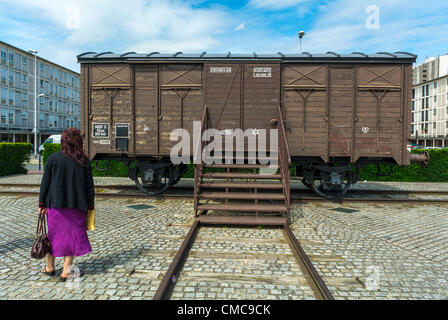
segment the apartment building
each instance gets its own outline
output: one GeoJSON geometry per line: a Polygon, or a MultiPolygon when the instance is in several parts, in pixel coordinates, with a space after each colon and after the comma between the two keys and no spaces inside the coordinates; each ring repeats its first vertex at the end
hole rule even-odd
{"type": "Polygon", "coordinates": [[[413,143],[418,143],[425,146],[444,147],[448,147],[448,54],[437,58],[429,58],[421,65],[414,68],[413,73],[412,108],[412,113],[411,138],[413,143]]]}
{"type": "MultiPolygon", "coordinates": [[[[0,142],[28,142],[34,144],[34,85],[35,81],[34,68],[34,54],[0,41],[0,142]]],[[[38,146],[51,134],[60,134],[66,127],[73,127],[80,128],[80,75],[77,73],[37,56],[37,112],[38,146]]]]}

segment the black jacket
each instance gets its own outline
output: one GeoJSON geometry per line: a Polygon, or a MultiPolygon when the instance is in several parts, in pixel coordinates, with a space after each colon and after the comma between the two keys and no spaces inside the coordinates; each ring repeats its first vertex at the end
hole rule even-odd
{"type": "Polygon", "coordinates": [[[94,208],[94,186],[90,162],[86,158],[86,166],[82,166],[77,162],[64,155],[60,152],[56,152],[49,157],[46,163],[40,189],[39,207],[52,208],[72,208],[84,211],[94,208]]]}

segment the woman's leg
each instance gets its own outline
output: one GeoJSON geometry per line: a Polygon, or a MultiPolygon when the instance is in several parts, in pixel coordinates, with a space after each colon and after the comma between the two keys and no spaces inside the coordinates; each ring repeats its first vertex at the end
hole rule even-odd
{"type": "Polygon", "coordinates": [[[63,271],[61,275],[61,276],[65,278],[69,276],[72,272],[71,268],[73,264],[74,256],[65,256],[64,258],[64,262],[63,271]]]}
{"type": "Polygon", "coordinates": [[[55,257],[48,253],[47,256],[47,261],[46,270],[47,272],[51,272],[55,270],[55,257]]]}

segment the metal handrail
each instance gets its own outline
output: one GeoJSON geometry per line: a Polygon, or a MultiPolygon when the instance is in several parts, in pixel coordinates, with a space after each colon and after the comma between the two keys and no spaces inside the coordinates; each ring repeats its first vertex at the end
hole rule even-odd
{"type": "Polygon", "coordinates": [[[194,207],[196,217],[197,215],[197,208],[199,203],[199,199],[200,181],[202,174],[203,170],[202,151],[204,147],[204,141],[202,141],[202,134],[208,127],[209,118],[208,115],[208,109],[206,105],[205,105],[201,120],[201,130],[199,138],[199,141],[197,141],[197,146],[196,150],[195,159],[201,159],[199,164],[195,163],[194,166],[194,207]]]}
{"type": "Polygon", "coordinates": [[[279,159],[281,163],[280,170],[282,176],[284,195],[285,193],[286,205],[289,213],[290,205],[290,174],[289,169],[291,162],[291,158],[287,141],[286,136],[286,131],[284,125],[283,119],[280,106],[278,106],[278,118],[279,116],[278,126],[279,130],[278,135],[278,140],[279,159]]]}

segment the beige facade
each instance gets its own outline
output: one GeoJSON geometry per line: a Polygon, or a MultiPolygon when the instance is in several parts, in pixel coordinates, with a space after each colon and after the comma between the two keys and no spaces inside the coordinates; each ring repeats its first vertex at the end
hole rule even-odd
{"type": "Polygon", "coordinates": [[[448,147],[448,55],[435,58],[429,58],[421,65],[414,68],[412,103],[412,119],[411,134],[412,142],[427,146],[448,147]]]}
{"type": "MultiPolygon", "coordinates": [[[[34,137],[33,133],[34,123],[34,55],[26,51],[0,41],[0,142],[27,142],[34,143],[34,137]]],[[[37,112],[38,146],[51,134],[60,134],[62,130],[68,127],[80,128],[80,79],[79,74],[37,56],[37,95],[45,94],[37,100],[37,112]]]]}

